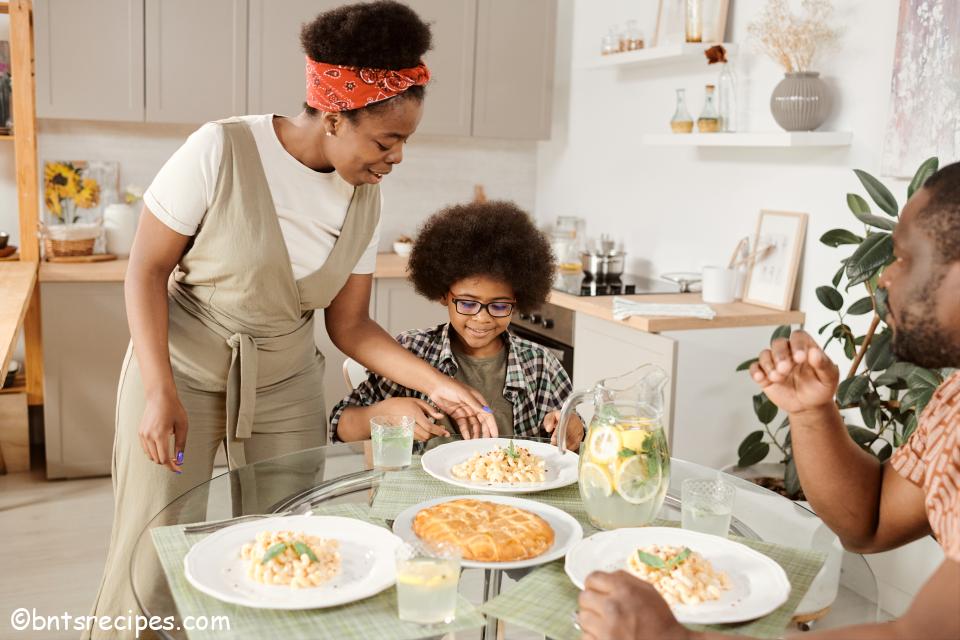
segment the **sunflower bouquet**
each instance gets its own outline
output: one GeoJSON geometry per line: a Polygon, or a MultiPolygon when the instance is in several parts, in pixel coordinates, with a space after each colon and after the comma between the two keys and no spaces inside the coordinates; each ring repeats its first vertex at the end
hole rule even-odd
{"type": "Polygon", "coordinates": [[[82,168],[70,162],[51,162],[46,164],[44,174],[44,196],[46,207],[59,221],[69,224],[78,221],[78,216],[71,215],[76,208],[85,209],[94,209],[100,204],[100,186],[96,179],[84,177],[82,168]]]}

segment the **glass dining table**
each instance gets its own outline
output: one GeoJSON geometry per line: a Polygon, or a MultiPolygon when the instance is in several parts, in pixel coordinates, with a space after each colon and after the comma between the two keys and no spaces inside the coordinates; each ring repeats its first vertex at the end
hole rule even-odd
{"type": "MultiPolygon", "coordinates": [[[[134,594],[144,616],[182,620],[151,535],[153,528],[218,521],[243,522],[264,514],[309,513],[311,508],[346,503],[371,504],[383,483],[390,481],[390,475],[372,468],[370,441],[318,447],[248,465],[215,477],[183,494],[158,513],[141,532],[131,559],[129,574],[134,594]]],[[[719,476],[737,488],[730,533],[789,547],[818,550],[828,558],[794,616],[794,628],[784,628],[784,636],[798,628],[844,626],[878,621],[879,614],[876,580],[863,556],[843,551],[838,540],[808,508],[750,482],[698,464],[672,458],[669,491],[658,518],[680,521],[680,486],[686,478],[715,478],[719,476]]],[[[460,591],[467,591],[468,573],[475,572],[473,584],[483,583],[482,591],[463,594],[469,599],[486,601],[499,594],[504,577],[500,571],[465,569],[460,591]]],[[[489,617],[479,636],[484,640],[497,639],[497,621],[489,617]]],[[[162,638],[189,638],[184,630],[158,630],[162,638]]],[[[476,637],[476,633],[457,632],[457,637],[476,637]]]]}

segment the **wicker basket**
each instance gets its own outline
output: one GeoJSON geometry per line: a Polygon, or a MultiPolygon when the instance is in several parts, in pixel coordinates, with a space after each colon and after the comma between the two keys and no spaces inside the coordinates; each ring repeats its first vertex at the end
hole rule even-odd
{"type": "Polygon", "coordinates": [[[44,242],[45,255],[49,257],[63,257],[92,255],[97,241],[102,232],[102,225],[90,223],[65,226],[51,226],[41,225],[41,230],[44,242]]]}

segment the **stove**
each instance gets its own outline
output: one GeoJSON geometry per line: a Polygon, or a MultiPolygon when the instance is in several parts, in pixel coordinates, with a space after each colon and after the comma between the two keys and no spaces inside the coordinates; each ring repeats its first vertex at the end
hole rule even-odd
{"type": "Polygon", "coordinates": [[[642,276],[627,274],[616,277],[593,278],[582,273],[572,274],[560,274],[554,282],[553,289],[572,295],[588,297],[618,295],[632,295],[678,293],[678,286],[674,283],[642,276]]]}

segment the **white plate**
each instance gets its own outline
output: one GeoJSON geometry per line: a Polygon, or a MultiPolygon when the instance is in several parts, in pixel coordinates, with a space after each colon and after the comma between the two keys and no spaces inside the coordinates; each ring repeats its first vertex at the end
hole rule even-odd
{"type": "Polygon", "coordinates": [[[681,623],[704,624],[733,623],[755,619],[768,614],[786,602],[790,594],[791,586],[783,569],[772,559],[741,544],[723,538],[677,528],[661,527],[627,528],[597,533],[583,540],[568,553],[565,563],[565,571],[575,585],[582,590],[587,575],[596,570],[615,571],[626,567],[627,557],[639,547],[655,544],[688,547],[710,561],[714,569],[727,573],[733,588],[724,592],[720,599],[695,605],[679,605],[672,607],[673,613],[681,623]]]}
{"type": "Polygon", "coordinates": [[[402,541],[387,529],[352,518],[328,516],[291,516],[272,518],[230,526],[208,536],[193,546],[184,559],[186,579],[198,590],[222,601],[254,608],[296,610],[331,607],[367,598],[395,584],[395,551],[402,541]],[[271,530],[294,530],[339,541],[342,562],[340,574],[327,583],[314,588],[293,589],[288,586],[259,584],[246,576],[247,561],[240,558],[240,550],[243,544],[254,541],[257,532],[271,530]]]}
{"type": "Polygon", "coordinates": [[[545,461],[546,481],[534,483],[493,483],[485,481],[477,482],[455,478],[452,474],[450,468],[471,458],[475,452],[482,454],[508,446],[512,439],[504,438],[484,438],[486,439],[460,440],[441,445],[425,453],[421,459],[422,468],[430,475],[446,483],[463,488],[498,493],[530,493],[563,487],[577,482],[579,458],[577,454],[569,451],[561,456],[556,446],[548,443],[522,440],[513,440],[516,446],[522,446],[545,461]]]}
{"type": "Polygon", "coordinates": [[[526,510],[543,518],[553,529],[555,538],[552,546],[542,554],[533,558],[512,562],[482,562],[463,560],[461,565],[471,568],[516,569],[538,566],[563,557],[569,549],[582,540],[583,530],[579,522],[567,513],[555,507],[535,501],[500,495],[464,495],[428,500],[408,508],[401,512],[394,521],[393,531],[405,541],[419,541],[412,527],[414,517],[420,510],[438,504],[459,499],[473,499],[508,505],[526,510]]]}

